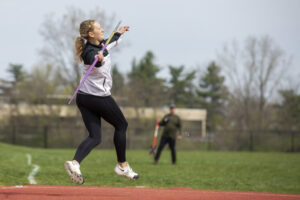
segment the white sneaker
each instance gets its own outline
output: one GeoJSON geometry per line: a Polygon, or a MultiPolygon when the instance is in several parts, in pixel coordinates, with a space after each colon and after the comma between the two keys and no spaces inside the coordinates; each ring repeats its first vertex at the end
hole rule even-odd
{"type": "Polygon", "coordinates": [[[127,166],[123,168],[118,164],[117,164],[114,170],[114,172],[118,175],[123,176],[129,179],[134,180],[138,179],[139,177],[139,175],[137,173],[133,172],[133,171],[129,165],[128,163],[127,166]]]}
{"type": "Polygon", "coordinates": [[[84,179],[82,175],[80,170],[80,166],[78,162],[74,161],[67,161],[64,163],[64,167],[69,175],[72,181],[77,184],[82,184],[84,183],[84,179]]]}

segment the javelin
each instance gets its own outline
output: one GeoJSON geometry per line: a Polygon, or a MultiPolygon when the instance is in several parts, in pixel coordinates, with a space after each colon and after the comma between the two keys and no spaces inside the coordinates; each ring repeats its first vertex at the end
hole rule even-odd
{"type": "Polygon", "coordinates": [[[159,119],[160,119],[158,115],[155,129],[154,136],[152,146],[150,148],[150,154],[154,155],[155,151],[157,138],[159,127],[159,119]]]}
{"type": "MultiPolygon", "coordinates": [[[[79,90],[82,86],[84,82],[85,81],[99,59],[99,55],[98,57],[97,55],[94,61],[90,67],[89,68],[84,77],[75,91],[73,95],[69,101],[68,104],[70,104],[76,95],[79,90]]],[[[121,23],[121,21],[119,21],[119,22],[111,34],[109,38],[106,42],[104,46],[102,47],[101,51],[104,51],[107,46],[112,38],[113,36],[116,32],[118,28],[121,23]]]]}

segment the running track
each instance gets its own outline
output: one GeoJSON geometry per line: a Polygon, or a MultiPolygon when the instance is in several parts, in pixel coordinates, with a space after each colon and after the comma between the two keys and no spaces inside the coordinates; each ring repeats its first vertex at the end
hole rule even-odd
{"type": "Polygon", "coordinates": [[[132,187],[128,188],[122,187],[100,187],[78,186],[67,186],[26,185],[22,186],[4,186],[0,187],[0,199],[3,200],[97,200],[101,199],[110,200],[300,200],[300,195],[296,194],[284,194],[266,193],[244,192],[218,191],[211,191],[182,188],[161,189],[147,188],[136,188],[132,187]]]}

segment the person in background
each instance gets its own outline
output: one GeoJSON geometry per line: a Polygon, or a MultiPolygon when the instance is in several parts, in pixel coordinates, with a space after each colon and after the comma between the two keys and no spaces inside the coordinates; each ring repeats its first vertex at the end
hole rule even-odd
{"type": "Polygon", "coordinates": [[[176,106],[172,103],[169,107],[170,111],[169,113],[165,115],[159,123],[159,125],[164,127],[159,146],[154,158],[154,164],[157,164],[162,151],[165,145],[168,143],[171,151],[172,160],[172,164],[175,165],[176,163],[176,151],[175,149],[176,139],[182,139],[181,126],[181,120],[179,116],[175,114],[176,110],[176,106]],[[178,137],[177,133],[179,133],[178,137]]]}

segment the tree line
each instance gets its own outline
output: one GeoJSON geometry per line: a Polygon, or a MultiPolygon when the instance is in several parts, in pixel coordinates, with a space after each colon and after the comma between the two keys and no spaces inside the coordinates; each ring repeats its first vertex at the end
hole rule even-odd
{"type": "MultiPolygon", "coordinates": [[[[141,107],[162,107],[173,103],[180,108],[199,108],[207,110],[207,131],[212,134],[224,130],[240,130],[235,137],[239,138],[243,131],[247,131],[248,135],[249,149],[254,150],[254,133],[272,130],[283,130],[295,132],[300,132],[300,104],[299,83],[293,83],[287,90],[281,87],[291,61],[269,36],[262,37],[249,37],[242,45],[235,41],[226,45],[218,52],[217,59],[209,63],[203,71],[197,70],[188,70],[188,66],[159,66],[155,61],[155,52],[147,51],[141,59],[132,59],[131,69],[126,75],[120,72],[117,65],[113,66],[112,71],[113,83],[112,94],[122,106],[141,107]],[[167,67],[170,78],[158,77],[159,72],[167,67]]],[[[8,69],[11,79],[2,79],[0,85],[2,101],[15,104],[21,103],[34,104],[65,104],[78,85],[80,78],[81,65],[75,61],[75,51],[73,45],[79,23],[88,15],[79,9],[70,8],[63,18],[55,20],[53,16],[47,16],[41,30],[41,34],[47,42],[40,52],[41,59],[45,60],[46,65],[35,67],[30,71],[25,71],[22,64],[10,64],[8,69]]],[[[101,21],[104,27],[109,29],[108,21],[114,20],[114,16],[108,16],[103,12],[88,12],[96,14],[90,18],[101,21]]]]}

